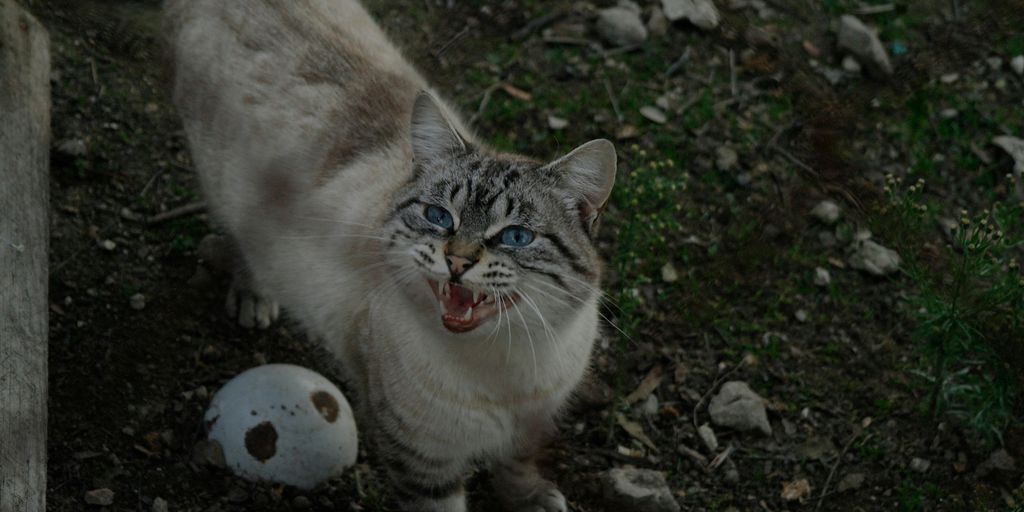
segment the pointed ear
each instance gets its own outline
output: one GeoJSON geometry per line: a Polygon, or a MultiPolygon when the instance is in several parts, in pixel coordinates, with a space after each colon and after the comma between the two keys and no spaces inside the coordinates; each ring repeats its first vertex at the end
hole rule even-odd
{"type": "Polygon", "coordinates": [[[567,155],[551,163],[548,167],[561,176],[570,192],[582,198],[586,202],[587,216],[596,216],[603,208],[609,197],[614,184],[617,166],[617,156],[613,144],[605,139],[596,139],[579,146],[567,155]]]}
{"type": "Polygon", "coordinates": [[[411,127],[413,155],[416,162],[424,162],[441,159],[455,153],[460,153],[466,150],[467,144],[448,119],[436,99],[428,91],[421,91],[416,98],[413,110],[411,127]]]}

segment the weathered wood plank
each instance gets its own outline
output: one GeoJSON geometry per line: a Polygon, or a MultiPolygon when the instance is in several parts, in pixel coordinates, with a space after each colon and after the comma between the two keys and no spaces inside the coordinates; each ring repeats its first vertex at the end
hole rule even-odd
{"type": "Polygon", "coordinates": [[[46,30],[12,0],[0,0],[0,512],[41,512],[45,510],[46,474],[48,287],[48,197],[50,130],[50,66],[49,39],[46,30]]]}

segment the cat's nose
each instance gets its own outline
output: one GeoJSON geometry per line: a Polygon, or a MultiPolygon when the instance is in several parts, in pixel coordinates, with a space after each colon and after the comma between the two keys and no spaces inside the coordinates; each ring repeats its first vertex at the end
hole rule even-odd
{"type": "Polygon", "coordinates": [[[465,257],[454,255],[447,255],[446,258],[452,277],[457,277],[461,275],[471,267],[476,262],[465,257]]]}

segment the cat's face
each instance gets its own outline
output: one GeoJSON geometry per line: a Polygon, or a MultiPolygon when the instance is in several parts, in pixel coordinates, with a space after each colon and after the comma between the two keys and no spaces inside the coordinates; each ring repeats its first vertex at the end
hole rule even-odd
{"type": "Polygon", "coordinates": [[[415,179],[398,199],[386,226],[389,258],[411,278],[405,292],[419,301],[433,296],[440,323],[451,332],[469,332],[488,322],[550,324],[563,318],[598,293],[600,262],[593,242],[597,217],[614,177],[614,151],[607,141],[593,141],[554,163],[545,164],[511,155],[497,155],[472,148],[452,131],[429,134],[455,137],[428,148],[418,147],[415,179]]]}

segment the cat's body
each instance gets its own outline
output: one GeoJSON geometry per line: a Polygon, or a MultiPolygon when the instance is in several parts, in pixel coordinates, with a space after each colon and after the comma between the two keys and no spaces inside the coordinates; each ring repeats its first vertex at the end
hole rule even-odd
{"type": "Polygon", "coordinates": [[[395,49],[361,6],[351,0],[270,1],[228,0],[168,0],[167,15],[175,75],[174,93],[211,213],[236,244],[242,257],[228,306],[243,324],[267,325],[276,315],[277,302],[338,357],[361,402],[360,431],[375,442],[404,507],[415,510],[464,511],[461,480],[474,461],[494,462],[497,493],[515,509],[564,511],[564,499],[553,485],[539,477],[530,459],[553,430],[554,418],[584,374],[597,330],[598,262],[591,240],[597,216],[614,179],[614,151],[606,141],[592,142],[551,165],[493,152],[471,139],[452,111],[425,93],[429,86],[395,49]]]}

